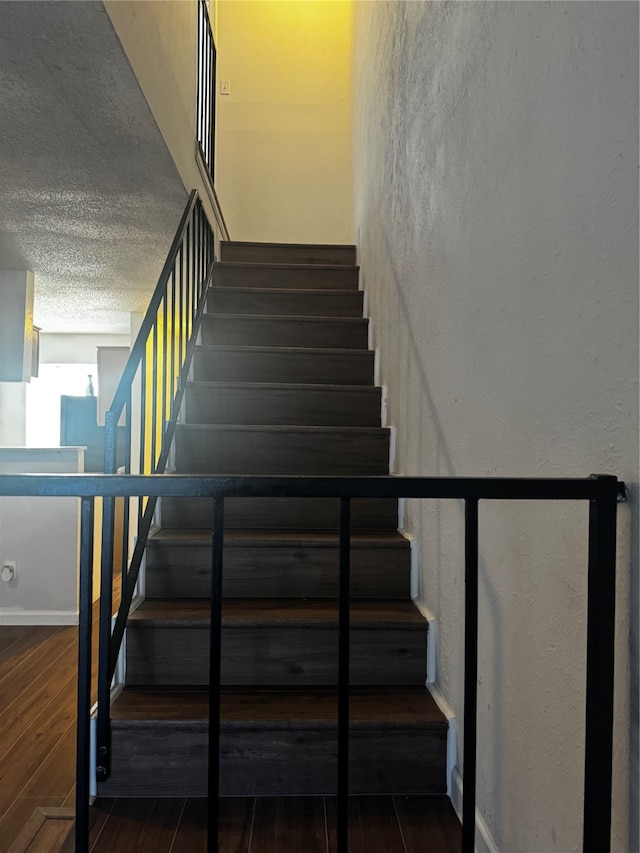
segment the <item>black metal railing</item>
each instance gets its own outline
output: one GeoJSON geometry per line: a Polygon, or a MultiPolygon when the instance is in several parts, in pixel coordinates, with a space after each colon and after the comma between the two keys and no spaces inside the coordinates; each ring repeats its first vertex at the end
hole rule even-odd
{"type": "MultiPolygon", "coordinates": [[[[105,474],[115,474],[119,460],[125,460],[121,470],[126,474],[162,474],[165,470],[183,396],[212,272],[214,256],[214,237],[196,190],[190,196],[153,295],[112,402],[105,416],[105,474]],[[121,418],[125,423],[124,429],[117,429],[121,418]]],[[[97,777],[103,781],[110,773],[110,733],[109,710],[111,686],[148,536],[152,525],[157,497],[126,492],[117,504],[114,496],[105,496],[103,502],[100,596],[104,611],[100,618],[97,733],[97,777]],[[113,629],[111,623],[114,556],[120,563],[120,604],[113,629]],[[136,539],[130,558],[130,538],[133,533],[136,539]],[[115,556],[116,537],[120,540],[120,554],[115,556]],[[115,536],[116,518],[121,527],[119,537],[115,536]]]]}
{"type": "MultiPolygon", "coordinates": [[[[221,612],[223,565],[223,524],[224,502],[227,497],[331,497],[340,499],[339,543],[340,547],[337,815],[337,851],[344,853],[348,850],[348,766],[349,716],[350,502],[352,498],[396,498],[455,499],[465,501],[465,653],[462,853],[473,853],[475,845],[478,590],[478,502],[502,500],[570,500],[590,503],[588,539],[584,820],[583,825],[583,853],[610,853],[612,753],[616,528],[616,503],[624,497],[624,484],[612,476],[595,476],[584,479],[509,479],[381,477],[231,477],[63,475],[0,476],[0,495],[77,496],[81,498],[81,540],[77,766],[76,811],[76,853],[86,853],[88,846],[89,770],[89,718],[90,714],[93,508],[94,498],[195,496],[213,499],[209,732],[209,852],[218,850],[221,612]]],[[[111,615],[101,602],[101,617],[111,615]]]]}
{"type": "Polygon", "coordinates": [[[216,48],[205,0],[198,0],[198,50],[196,112],[196,136],[202,157],[208,170],[210,179],[213,185],[215,162],[215,122],[216,100],[216,48]]]}

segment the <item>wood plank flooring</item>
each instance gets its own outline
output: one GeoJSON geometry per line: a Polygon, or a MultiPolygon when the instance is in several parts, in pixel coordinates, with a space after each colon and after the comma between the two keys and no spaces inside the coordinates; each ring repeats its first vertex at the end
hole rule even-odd
{"type": "MultiPolygon", "coordinates": [[[[223,798],[220,802],[219,853],[315,853],[336,853],[335,827],[336,805],[334,798],[310,797],[223,798]]],[[[447,798],[438,796],[361,796],[350,799],[350,853],[456,853],[460,850],[460,826],[447,798]]],[[[201,799],[173,800],[138,799],[99,802],[93,809],[101,815],[92,832],[91,852],[99,853],[206,853],[207,800],[201,799]]]]}
{"type": "MultiPolygon", "coordinates": [[[[0,629],[0,853],[6,853],[38,807],[51,808],[74,807],[77,628],[5,626],[0,629]]],[[[335,799],[295,797],[291,798],[240,798],[220,801],[220,853],[314,853],[335,853],[335,799]]],[[[92,809],[92,853],[197,853],[206,851],[206,801],[198,799],[100,800],[92,809]]],[[[460,848],[460,827],[447,797],[353,797],[350,804],[350,853],[423,853],[457,853],[460,848]]]]}

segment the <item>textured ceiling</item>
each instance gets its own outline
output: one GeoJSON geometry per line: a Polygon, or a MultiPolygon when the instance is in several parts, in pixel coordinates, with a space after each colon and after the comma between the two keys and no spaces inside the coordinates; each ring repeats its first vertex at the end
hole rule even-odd
{"type": "Polygon", "coordinates": [[[0,2],[0,268],[30,268],[35,274],[34,322],[46,332],[128,332],[130,311],[145,310],[188,196],[101,2],[38,2],[0,2]]]}

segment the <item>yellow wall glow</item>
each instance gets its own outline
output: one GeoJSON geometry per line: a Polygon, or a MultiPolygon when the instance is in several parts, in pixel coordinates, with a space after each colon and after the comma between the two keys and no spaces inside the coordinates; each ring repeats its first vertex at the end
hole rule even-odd
{"type": "Polygon", "coordinates": [[[218,161],[216,185],[232,239],[298,242],[352,242],[351,114],[351,0],[216,0],[219,79],[230,80],[230,95],[218,95],[218,161]]]}

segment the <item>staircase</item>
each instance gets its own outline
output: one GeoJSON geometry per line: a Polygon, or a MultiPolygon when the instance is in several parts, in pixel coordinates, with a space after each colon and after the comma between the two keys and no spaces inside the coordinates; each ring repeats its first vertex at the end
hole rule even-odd
{"type": "MultiPolygon", "coordinates": [[[[225,474],[385,475],[389,470],[389,431],[380,424],[381,390],[373,386],[374,370],[353,247],[223,243],[185,401],[183,422],[177,428],[174,446],[175,472],[225,474]]],[[[231,796],[333,794],[336,788],[338,503],[336,499],[236,498],[225,501],[224,591],[222,649],[221,794],[231,796]]],[[[146,600],[129,618],[126,637],[126,686],[112,706],[112,773],[99,789],[100,796],[135,797],[206,796],[208,639],[211,549],[211,500],[181,498],[162,501],[161,528],[149,540],[146,557],[146,600]]],[[[352,554],[350,789],[352,793],[444,793],[447,724],[425,688],[427,624],[410,600],[410,543],[397,530],[397,503],[389,500],[352,501],[352,554]]]]}

